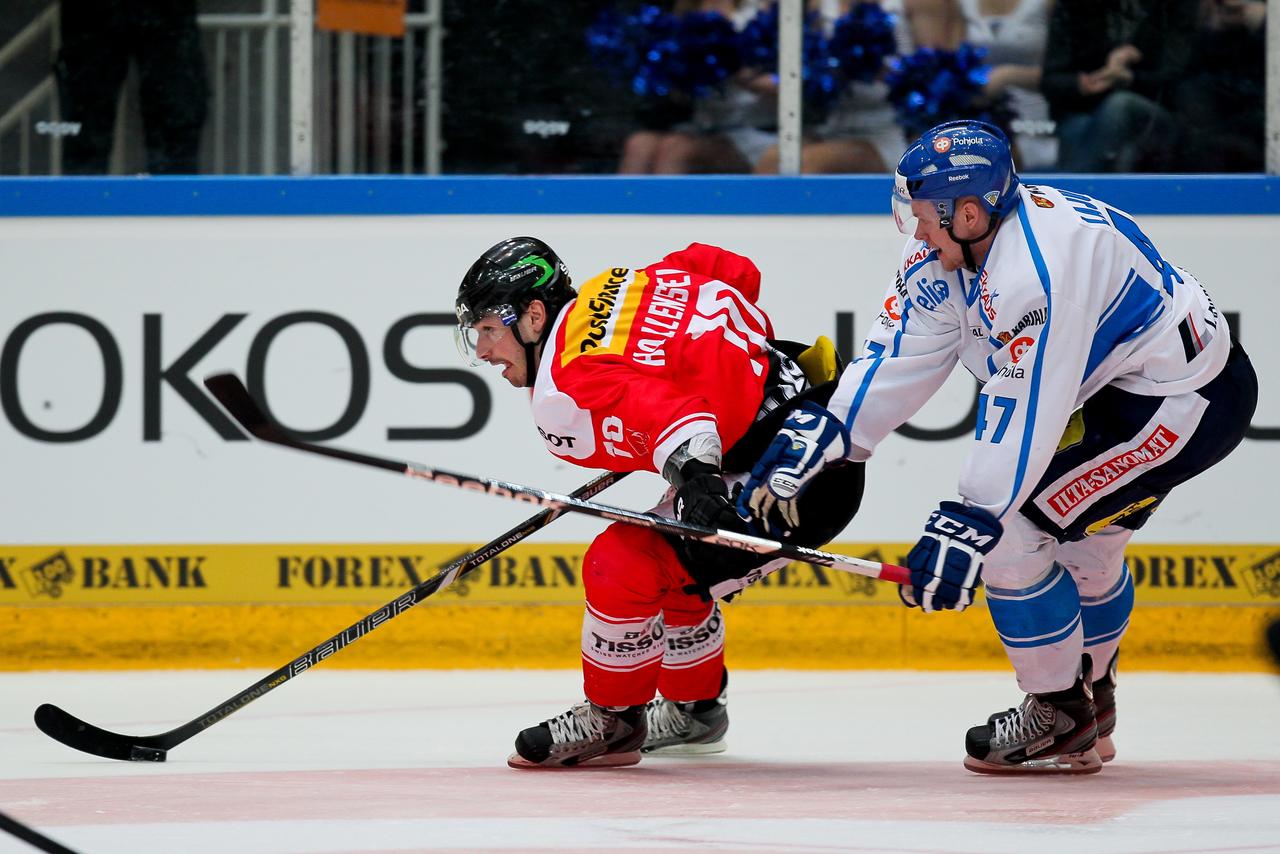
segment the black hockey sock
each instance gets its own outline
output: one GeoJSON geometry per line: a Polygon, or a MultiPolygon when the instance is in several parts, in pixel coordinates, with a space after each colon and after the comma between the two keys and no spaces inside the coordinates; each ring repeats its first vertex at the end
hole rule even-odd
{"type": "Polygon", "coordinates": [[[726,667],[723,672],[720,689],[715,696],[710,698],[696,701],[692,704],[690,711],[695,714],[705,712],[714,708],[718,705],[720,695],[724,693],[727,688],[728,680],[728,673],[726,667]]]}

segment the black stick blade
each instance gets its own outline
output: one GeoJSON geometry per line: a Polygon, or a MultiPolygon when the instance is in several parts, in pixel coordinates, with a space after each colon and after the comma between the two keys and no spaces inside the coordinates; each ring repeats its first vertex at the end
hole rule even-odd
{"type": "Polygon", "coordinates": [[[254,400],[241,380],[232,373],[213,374],[205,378],[204,385],[229,413],[248,431],[259,438],[274,437],[276,430],[262,410],[254,400]]]}
{"type": "Polygon", "coordinates": [[[76,750],[106,758],[124,761],[165,761],[167,745],[163,736],[128,736],[107,731],[79,719],[56,706],[47,703],[39,706],[34,715],[35,725],[48,736],[76,750]]]}
{"type": "Polygon", "coordinates": [[[72,850],[27,826],[5,815],[0,812],[0,831],[4,831],[27,843],[40,851],[52,854],[77,854],[72,850]]]}

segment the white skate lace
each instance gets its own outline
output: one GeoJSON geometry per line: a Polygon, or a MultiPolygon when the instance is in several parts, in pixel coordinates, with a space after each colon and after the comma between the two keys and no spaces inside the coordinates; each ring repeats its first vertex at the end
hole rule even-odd
{"type": "Polygon", "coordinates": [[[648,719],[649,735],[650,739],[659,739],[673,737],[681,737],[687,735],[690,727],[690,718],[678,704],[664,699],[654,699],[649,705],[646,711],[648,719]]]}
{"type": "Polygon", "coordinates": [[[598,709],[589,702],[575,705],[565,712],[547,722],[554,744],[562,744],[603,740],[604,720],[598,709]]]}
{"type": "Polygon", "coordinates": [[[995,732],[991,744],[996,747],[1006,747],[1030,742],[1051,730],[1056,717],[1056,710],[1051,704],[1039,703],[1033,695],[1027,695],[1020,707],[1011,709],[994,721],[995,732]]]}

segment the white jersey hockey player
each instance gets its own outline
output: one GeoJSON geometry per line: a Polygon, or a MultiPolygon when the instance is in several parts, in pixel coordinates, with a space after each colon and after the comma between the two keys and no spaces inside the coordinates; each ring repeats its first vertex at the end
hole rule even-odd
{"type": "Polygon", "coordinates": [[[966,735],[966,767],[982,773],[1039,771],[1089,773],[1113,756],[1115,659],[1133,604],[1133,585],[1122,552],[1171,489],[1224,458],[1242,439],[1256,405],[1257,376],[1204,287],[1187,271],[1169,262],[1129,215],[1087,195],[1019,182],[1003,132],[988,124],[964,120],[934,127],[908,148],[897,168],[892,206],[900,230],[911,237],[860,357],[847,367],[824,416],[786,425],[746,486],[741,505],[761,512],[776,503],[786,508],[825,464],[868,459],[882,440],[927,402],[959,362],[981,382],[975,432],[958,480],[958,500],[943,500],[907,560],[914,584],[900,590],[905,603],[925,610],[964,609],[984,578],[991,617],[1027,699],[1016,709],[994,715],[966,735]]]}

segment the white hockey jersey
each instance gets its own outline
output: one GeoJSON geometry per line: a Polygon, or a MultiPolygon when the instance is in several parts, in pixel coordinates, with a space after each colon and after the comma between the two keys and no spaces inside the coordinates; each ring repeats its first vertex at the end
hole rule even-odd
{"type": "Polygon", "coordinates": [[[1025,503],[1052,459],[1072,412],[1108,383],[1141,395],[1172,396],[1197,389],[1219,373],[1231,347],[1229,331],[1205,289],[1189,273],[1168,263],[1128,215],[1088,196],[1044,186],[1021,186],[1019,204],[1000,226],[982,270],[946,272],[926,243],[909,239],[893,286],[858,358],[847,367],[828,406],[851,430],[851,460],[866,460],[887,435],[910,418],[943,384],[958,359],[982,384],[975,433],[959,482],[960,497],[1001,517],[1025,503]]]}

